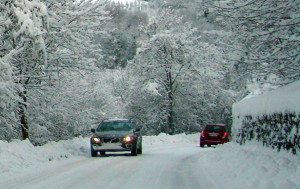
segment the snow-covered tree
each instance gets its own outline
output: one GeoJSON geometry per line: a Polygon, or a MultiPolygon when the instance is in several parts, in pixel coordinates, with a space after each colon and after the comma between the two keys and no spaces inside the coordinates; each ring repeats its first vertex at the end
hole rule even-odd
{"type": "Polygon", "coordinates": [[[43,88],[43,90],[30,90],[29,95],[35,97],[29,101],[33,104],[28,107],[28,114],[33,116],[29,116],[28,120],[31,125],[29,131],[31,141],[35,144],[43,144],[49,141],[56,140],[70,139],[75,136],[84,136],[89,133],[90,128],[101,121],[105,116],[105,112],[106,108],[103,108],[110,102],[109,98],[110,91],[106,84],[104,74],[99,78],[100,72],[92,72],[84,70],[79,72],[64,70],[59,77],[53,78],[51,87],[43,88]]]}
{"type": "MultiPolygon", "coordinates": [[[[102,1],[93,2],[91,1],[74,1],[70,0],[62,1],[50,1],[44,1],[48,9],[48,26],[47,41],[48,65],[46,71],[48,78],[42,87],[33,89],[27,94],[30,94],[30,107],[28,107],[30,128],[31,141],[37,144],[45,143],[50,140],[54,140],[65,139],[80,135],[85,135],[91,124],[96,116],[103,112],[95,109],[100,106],[91,96],[95,87],[87,83],[86,78],[89,75],[96,77],[93,72],[99,71],[96,65],[101,63],[101,46],[94,38],[105,32],[103,25],[109,18],[104,10],[106,4],[102,1]],[[90,103],[95,103],[91,110],[90,103]]],[[[101,101],[101,98],[96,101],[101,101]]]]}
{"type": "MultiPolygon", "coordinates": [[[[54,99],[50,100],[53,91],[62,86],[60,82],[66,80],[62,78],[76,77],[76,75],[69,74],[66,70],[96,70],[95,65],[101,57],[101,45],[93,40],[94,36],[105,31],[101,28],[103,24],[109,18],[104,10],[105,6],[105,1],[75,1],[71,0],[59,1],[43,0],[45,1],[35,0],[32,1],[22,0],[0,2],[1,12],[1,46],[0,57],[10,65],[14,66],[13,75],[18,77],[13,82],[20,83],[22,87],[18,93],[20,97],[18,108],[23,132],[23,138],[28,138],[28,132],[30,126],[32,126],[30,134],[38,137],[41,132],[45,133],[49,136],[49,127],[44,127],[50,122],[45,122],[58,110],[54,108],[50,111],[44,108],[48,106],[53,107],[58,102],[54,99]]],[[[52,125],[59,126],[52,135],[57,136],[61,135],[58,130],[65,131],[68,125],[64,128],[64,122],[59,119],[53,119],[52,125]]],[[[76,124],[71,124],[74,130],[76,124]]],[[[60,110],[65,111],[64,106],[60,110]]],[[[69,85],[74,85],[77,83],[73,83],[69,85]]],[[[73,95],[81,94],[79,92],[73,95]]],[[[63,95],[66,93],[58,93],[63,95]]]]}
{"type": "Polygon", "coordinates": [[[47,38],[47,50],[49,55],[48,58],[49,66],[51,66],[51,71],[65,69],[91,69],[101,58],[101,45],[94,40],[96,36],[105,34],[103,26],[109,18],[105,10],[104,11],[106,5],[104,0],[94,1],[90,0],[86,1],[66,0],[59,1],[53,0],[44,0],[48,10],[49,19],[48,24],[49,26],[47,38]]]}
{"type": "Polygon", "coordinates": [[[28,138],[28,126],[26,114],[27,100],[27,96],[26,94],[29,87],[33,87],[40,84],[44,73],[44,68],[47,64],[47,56],[45,42],[45,37],[47,29],[47,10],[43,3],[37,0],[30,1],[22,0],[15,1],[7,1],[1,2],[1,8],[6,7],[0,14],[4,15],[7,19],[4,25],[4,35],[1,36],[1,43],[3,44],[1,56],[5,62],[9,63],[15,67],[14,72],[18,79],[15,81],[22,85],[23,89],[19,91],[19,95],[22,101],[19,101],[19,114],[21,121],[21,125],[23,138],[28,138]]]}
{"type": "Polygon", "coordinates": [[[144,26],[148,23],[148,17],[145,13],[138,10],[131,10],[125,9],[120,6],[116,6],[112,5],[106,9],[111,17],[111,20],[105,24],[106,33],[97,36],[97,42],[101,44],[103,48],[103,57],[101,60],[101,64],[97,64],[100,67],[112,69],[119,67],[126,67],[128,61],[132,60],[136,53],[137,47],[137,42],[141,37],[142,33],[140,28],[144,26]]]}
{"type": "Polygon", "coordinates": [[[19,89],[18,85],[13,81],[17,79],[14,76],[13,69],[11,65],[6,62],[4,62],[1,57],[0,60],[0,140],[9,140],[20,137],[20,131],[18,128],[18,121],[19,121],[17,108],[18,104],[21,100],[19,97],[18,93],[19,89]]]}
{"type": "Polygon", "coordinates": [[[231,64],[223,60],[224,54],[221,49],[215,46],[214,41],[210,41],[201,33],[199,29],[192,27],[191,24],[183,22],[183,16],[172,6],[162,4],[163,8],[158,11],[159,15],[148,27],[148,31],[151,36],[149,41],[142,41],[135,60],[131,62],[130,67],[134,70],[138,83],[133,94],[133,99],[129,107],[132,115],[142,122],[148,132],[166,132],[172,134],[178,132],[190,131],[200,129],[199,125],[208,121],[223,121],[230,118],[230,105],[221,101],[228,99],[222,95],[227,95],[224,82],[224,78],[231,64]]]}
{"type": "MultiPolygon", "coordinates": [[[[282,1],[283,5],[274,5],[269,1],[207,1],[181,0],[149,1],[147,12],[143,12],[139,5],[107,5],[105,0],[31,0],[0,1],[0,49],[1,67],[0,74],[2,83],[0,114],[3,118],[9,114],[11,119],[20,120],[23,128],[23,137],[26,138],[29,130],[29,138],[36,144],[42,144],[50,140],[58,140],[86,134],[90,127],[105,118],[120,117],[131,117],[144,127],[143,132],[150,134],[198,131],[203,124],[211,122],[224,122],[230,124],[231,104],[245,94],[248,79],[261,87],[265,87],[258,82],[272,82],[276,77],[276,82],[286,79],[293,80],[299,76],[297,64],[298,56],[298,40],[297,3],[290,1],[282,1]],[[261,17],[255,16],[255,12],[262,13],[261,17]],[[287,7],[284,15],[281,8],[287,7]],[[2,107],[10,110],[4,113],[2,107]],[[19,116],[15,114],[18,109],[19,116]],[[280,40],[276,41],[276,35],[280,40]]],[[[14,132],[18,124],[10,124],[2,128],[8,128],[4,138],[16,136],[18,132],[14,132]]]]}
{"type": "Polygon", "coordinates": [[[299,79],[299,28],[300,24],[299,21],[300,9],[299,1],[287,0],[268,0],[264,1],[254,0],[243,1],[239,0],[231,0],[229,1],[217,2],[214,11],[218,16],[220,20],[238,34],[236,38],[244,44],[244,63],[248,65],[248,69],[252,74],[254,78],[265,79],[275,74],[286,82],[290,82],[299,79]]]}
{"type": "Polygon", "coordinates": [[[141,70],[141,77],[146,79],[141,81],[148,85],[155,85],[159,88],[158,93],[161,97],[160,108],[161,115],[159,117],[162,122],[161,127],[161,131],[173,134],[175,130],[173,119],[174,119],[174,110],[173,110],[175,101],[174,96],[176,92],[177,82],[178,77],[181,73],[182,68],[185,66],[180,41],[174,41],[165,36],[155,35],[148,45],[142,48],[147,48],[143,52],[139,52],[139,56],[143,56],[134,64],[142,64],[143,68],[141,70]],[[151,51],[148,50],[152,47],[151,51]]]}

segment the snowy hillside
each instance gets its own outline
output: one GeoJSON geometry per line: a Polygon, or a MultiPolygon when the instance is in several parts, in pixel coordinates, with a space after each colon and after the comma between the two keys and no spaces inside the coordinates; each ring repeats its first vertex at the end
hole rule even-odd
{"type": "MultiPolygon", "coordinates": [[[[291,154],[286,152],[277,152],[271,149],[263,148],[255,143],[251,143],[241,146],[236,143],[232,142],[212,148],[199,148],[199,134],[187,135],[184,134],[171,136],[162,134],[158,136],[144,136],[143,140],[144,154],[137,157],[151,157],[151,153],[155,153],[155,149],[163,147],[165,149],[178,147],[178,153],[187,153],[182,149],[182,145],[188,146],[194,151],[200,153],[196,162],[198,162],[192,167],[196,170],[206,170],[208,174],[212,174],[216,183],[221,183],[226,188],[256,188],[300,188],[300,156],[291,154]]],[[[56,142],[52,142],[40,147],[34,147],[27,141],[16,141],[9,143],[0,141],[0,175],[1,173],[0,183],[11,176],[21,172],[41,168],[51,167],[57,163],[70,162],[75,162],[76,159],[95,159],[90,157],[89,138],[76,138],[73,140],[56,142]]],[[[117,159],[115,157],[102,158],[98,157],[99,162],[117,159]]],[[[123,158],[133,158],[127,156],[123,158]]]]}

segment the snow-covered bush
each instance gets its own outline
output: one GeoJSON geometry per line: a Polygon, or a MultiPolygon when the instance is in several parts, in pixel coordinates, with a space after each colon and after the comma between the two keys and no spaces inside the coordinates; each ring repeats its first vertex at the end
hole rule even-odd
{"type": "Polygon", "coordinates": [[[233,105],[233,133],[235,140],[241,144],[248,140],[256,140],[260,142],[265,146],[270,146],[279,150],[283,149],[287,150],[291,150],[294,154],[299,153],[300,149],[300,125],[299,127],[300,119],[300,80],[283,87],[256,97],[245,99],[240,102],[233,105]]]}

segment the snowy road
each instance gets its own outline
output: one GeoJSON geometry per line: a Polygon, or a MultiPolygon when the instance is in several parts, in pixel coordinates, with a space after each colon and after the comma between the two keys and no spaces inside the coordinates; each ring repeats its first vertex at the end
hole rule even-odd
{"type": "Polygon", "coordinates": [[[55,163],[49,168],[44,167],[37,170],[32,169],[12,177],[7,180],[0,180],[0,188],[4,189],[17,188],[56,188],[122,188],[162,188],[167,189],[186,188],[220,188],[208,173],[201,170],[201,166],[195,166],[199,163],[199,156],[204,153],[214,149],[210,148],[199,148],[199,146],[188,144],[183,145],[169,145],[144,147],[143,155],[132,157],[128,154],[120,154],[108,153],[106,157],[100,157],[92,158],[87,156],[55,163]]]}
{"type": "Polygon", "coordinates": [[[16,141],[9,143],[0,141],[0,189],[61,189],[78,188],[82,189],[97,188],[116,188],[121,189],[125,188],[140,189],[174,189],[178,188],[189,189],[241,189],[271,189],[300,189],[300,156],[283,151],[279,152],[273,149],[267,148],[255,142],[242,145],[231,142],[211,148],[199,148],[199,134],[187,135],[183,134],[175,135],[143,136],[143,154],[133,158],[129,153],[119,154],[108,153],[106,157],[90,158],[89,138],[75,138],[71,140],[55,142],[51,142],[43,146],[34,146],[28,141],[16,141]]]}

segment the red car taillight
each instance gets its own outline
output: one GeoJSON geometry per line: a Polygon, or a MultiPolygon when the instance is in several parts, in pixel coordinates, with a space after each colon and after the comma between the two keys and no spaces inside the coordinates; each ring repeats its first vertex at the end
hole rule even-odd
{"type": "Polygon", "coordinates": [[[204,129],[201,133],[201,136],[204,137],[206,136],[204,135],[205,133],[204,129]]]}
{"type": "Polygon", "coordinates": [[[226,132],[225,132],[222,138],[226,138],[227,134],[226,132]]]}

